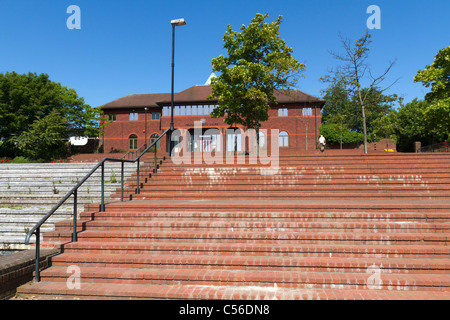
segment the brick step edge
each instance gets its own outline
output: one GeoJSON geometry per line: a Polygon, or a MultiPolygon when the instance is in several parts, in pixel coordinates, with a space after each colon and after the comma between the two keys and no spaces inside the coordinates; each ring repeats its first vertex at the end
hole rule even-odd
{"type": "MultiPolygon", "coordinates": [[[[157,241],[190,242],[221,242],[252,243],[256,242],[263,243],[273,243],[286,244],[297,243],[302,240],[304,244],[311,244],[323,242],[347,244],[378,244],[382,245],[401,244],[407,245],[418,244],[447,245],[450,237],[449,233],[397,233],[337,232],[332,233],[310,232],[275,232],[269,231],[265,232],[227,231],[176,231],[138,230],[134,231],[130,230],[88,230],[77,232],[79,240],[98,241],[124,241],[124,239],[129,239],[129,241],[157,241]]],[[[56,230],[44,233],[44,239],[50,240],[56,237],[67,238],[72,236],[72,230],[56,230]]]]}
{"type": "MultiPolygon", "coordinates": [[[[175,221],[159,220],[155,219],[151,221],[133,221],[105,219],[106,220],[86,220],[77,222],[77,231],[92,230],[105,230],[112,231],[116,230],[167,231],[225,231],[288,232],[352,232],[357,231],[361,232],[394,233],[410,232],[417,233],[447,233],[450,237],[450,222],[430,223],[410,221],[394,222],[349,222],[345,221],[335,222],[299,222],[295,221],[285,222],[254,221],[175,221]]],[[[73,226],[73,221],[69,220],[63,220],[65,221],[55,222],[55,230],[64,230],[73,226]]]]}
{"type": "MultiPolygon", "coordinates": [[[[450,291],[450,275],[432,274],[385,274],[379,267],[369,268],[367,272],[358,274],[342,273],[282,271],[270,271],[262,270],[258,272],[242,270],[190,269],[132,268],[111,268],[81,267],[80,272],[81,282],[91,282],[101,283],[108,279],[108,283],[122,283],[137,284],[141,283],[156,284],[206,284],[240,286],[272,286],[294,288],[308,287],[313,288],[324,288],[336,286],[352,289],[404,290],[423,290],[450,291]]],[[[65,266],[57,266],[44,270],[41,274],[42,281],[67,281],[72,275],[65,266]]]]}
{"type": "Polygon", "coordinates": [[[23,285],[18,288],[19,297],[42,295],[36,299],[51,299],[56,296],[65,299],[153,299],[200,300],[450,300],[450,293],[438,291],[399,291],[361,290],[329,289],[294,289],[270,287],[256,287],[248,286],[238,287],[234,286],[186,285],[154,285],[142,284],[138,285],[98,283],[84,283],[81,289],[69,289],[67,283],[61,282],[51,283],[45,282],[23,285]]]}
{"type": "Polygon", "coordinates": [[[151,253],[156,254],[169,253],[167,254],[214,255],[216,254],[225,255],[275,256],[279,255],[305,257],[303,256],[318,257],[351,257],[374,258],[431,258],[444,259],[450,257],[450,248],[445,246],[425,246],[415,245],[411,246],[397,245],[391,245],[387,246],[381,245],[364,246],[346,245],[316,245],[286,244],[282,245],[248,244],[196,243],[162,242],[129,242],[109,243],[82,241],[68,243],[63,246],[63,252],[68,253],[89,253],[126,254],[140,253],[147,254],[151,253]]]}
{"type": "Polygon", "coordinates": [[[345,272],[366,273],[367,269],[374,266],[378,267],[386,273],[414,273],[447,274],[450,269],[450,263],[448,259],[420,259],[394,258],[381,260],[377,258],[336,258],[332,260],[326,258],[300,257],[243,256],[196,255],[162,254],[158,255],[148,254],[129,254],[123,255],[111,254],[63,253],[51,259],[52,266],[65,266],[76,265],[80,267],[87,266],[149,268],[206,268],[242,270],[305,271],[345,272]]]}

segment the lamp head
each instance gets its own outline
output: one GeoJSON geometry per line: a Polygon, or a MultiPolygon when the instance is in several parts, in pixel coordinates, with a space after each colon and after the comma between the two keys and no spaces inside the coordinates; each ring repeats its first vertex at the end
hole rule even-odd
{"type": "Polygon", "coordinates": [[[181,18],[182,19],[177,19],[171,20],[171,24],[174,26],[181,26],[186,25],[185,19],[181,18]]]}

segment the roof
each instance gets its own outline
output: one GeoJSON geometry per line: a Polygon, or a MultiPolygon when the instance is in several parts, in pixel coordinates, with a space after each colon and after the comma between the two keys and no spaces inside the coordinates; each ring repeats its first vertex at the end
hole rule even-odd
{"type": "Polygon", "coordinates": [[[171,94],[135,94],[131,95],[128,95],[115,100],[110,102],[103,105],[103,109],[127,108],[135,107],[139,108],[140,107],[156,107],[158,106],[157,102],[161,100],[170,99],[171,94]]]}
{"type": "MultiPolygon", "coordinates": [[[[171,104],[171,93],[164,93],[162,94],[140,94],[128,95],[110,102],[102,106],[105,109],[134,108],[155,107],[171,104]]],[[[201,103],[218,101],[216,100],[208,100],[207,98],[212,92],[211,85],[196,85],[178,93],[174,93],[174,102],[178,104],[201,103]]],[[[279,104],[304,103],[318,102],[324,105],[325,101],[296,89],[288,89],[286,90],[276,90],[274,94],[279,104]]]]}

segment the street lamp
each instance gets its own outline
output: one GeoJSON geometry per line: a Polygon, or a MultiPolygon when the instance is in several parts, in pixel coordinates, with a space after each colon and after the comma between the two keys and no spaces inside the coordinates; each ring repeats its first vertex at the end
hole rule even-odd
{"type": "Polygon", "coordinates": [[[145,112],[145,127],[144,131],[145,135],[145,139],[144,144],[146,149],[147,147],[147,112],[148,108],[146,107],[144,108],[145,112]]]}
{"type": "Polygon", "coordinates": [[[171,89],[171,122],[170,127],[171,131],[169,137],[169,155],[173,154],[172,153],[172,140],[171,142],[172,133],[174,130],[174,119],[173,121],[174,113],[174,67],[175,35],[175,27],[178,26],[183,26],[187,24],[183,18],[179,19],[171,20],[172,30],[172,68],[171,89]]]}

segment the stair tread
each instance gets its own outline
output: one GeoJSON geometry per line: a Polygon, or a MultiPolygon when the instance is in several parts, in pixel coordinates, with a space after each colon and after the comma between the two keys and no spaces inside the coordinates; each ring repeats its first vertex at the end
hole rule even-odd
{"type": "Polygon", "coordinates": [[[450,270],[450,260],[445,258],[429,258],[425,259],[411,258],[392,258],[382,261],[378,258],[334,258],[332,259],[320,257],[286,257],[254,256],[250,257],[244,256],[199,255],[161,254],[141,254],[127,253],[126,255],[103,253],[63,253],[52,258],[52,262],[65,262],[72,263],[75,261],[84,262],[97,261],[131,263],[148,264],[156,264],[164,262],[171,263],[178,265],[189,262],[195,264],[214,264],[225,265],[232,264],[246,266],[267,266],[271,264],[290,267],[315,265],[338,268],[342,268],[355,265],[362,268],[366,268],[373,265],[378,265],[382,268],[407,268],[411,267],[415,269],[423,266],[429,269],[446,270],[450,270]]]}
{"type": "Polygon", "coordinates": [[[261,299],[266,298],[289,299],[443,299],[450,300],[450,248],[447,241],[450,236],[450,175],[449,171],[450,155],[408,154],[339,155],[326,153],[313,155],[280,155],[278,165],[251,163],[255,159],[247,156],[243,165],[239,164],[240,157],[231,155],[232,163],[216,164],[195,163],[179,165],[167,159],[160,164],[157,174],[153,173],[152,159],[141,165],[139,194],[135,194],[138,174],[131,173],[125,188],[126,200],[119,201],[120,189],[115,193],[103,212],[99,212],[98,202],[87,206],[78,222],[78,242],[71,243],[72,219],[57,222],[55,230],[43,234],[44,244],[67,240],[62,246],[63,253],[51,258],[51,267],[42,271],[40,283],[20,287],[21,294],[93,299],[99,298],[186,299],[261,299]],[[67,285],[67,266],[80,266],[82,282],[80,290],[70,290],[67,285]],[[378,287],[369,287],[371,276],[378,273],[382,281],[378,287]]]}
{"type": "Polygon", "coordinates": [[[341,244],[270,244],[254,243],[250,244],[246,243],[190,243],[168,242],[111,242],[80,241],[70,243],[65,245],[65,250],[81,248],[116,249],[132,249],[134,248],[143,250],[152,248],[157,249],[177,249],[181,251],[197,250],[205,250],[209,251],[212,249],[221,251],[228,250],[235,252],[240,249],[253,250],[257,252],[262,252],[262,250],[287,252],[295,250],[309,250],[315,252],[322,252],[319,250],[325,250],[331,252],[374,252],[403,252],[416,251],[425,253],[438,252],[445,254],[450,254],[450,247],[446,246],[412,245],[407,246],[401,245],[367,245],[361,246],[341,244]]]}
{"type": "Polygon", "coordinates": [[[134,284],[84,283],[80,289],[68,289],[66,282],[42,282],[23,287],[19,292],[27,290],[26,294],[40,294],[68,296],[86,298],[92,297],[125,298],[190,299],[261,300],[296,300],[300,299],[317,300],[362,300],[450,300],[450,293],[439,291],[403,291],[397,292],[373,290],[329,289],[296,289],[288,288],[244,286],[239,287],[233,286],[191,285],[180,286],[176,285],[164,285],[134,284]]]}

